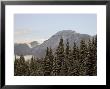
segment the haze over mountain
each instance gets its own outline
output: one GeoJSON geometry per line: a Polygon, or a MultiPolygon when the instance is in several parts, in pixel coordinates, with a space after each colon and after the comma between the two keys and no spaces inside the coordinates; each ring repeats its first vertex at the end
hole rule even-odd
{"type": "Polygon", "coordinates": [[[31,42],[29,43],[32,48],[34,47],[38,47],[36,46],[40,45],[40,43],[36,41],[31,42]]]}
{"type": "Polygon", "coordinates": [[[57,47],[59,43],[61,37],[63,38],[64,42],[64,47],[68,38],[68,40],[71,48],[72,46],[73,48],[73,43],[76,42],[76,43],[79,47],[79,44],[82,39],[86,41],[86,42],[94,36],[91,36],[87,34],[81,34],[71,30],[63,30],[58,32],[52,36],[47,40],[45,41],[41,44],[40,44],[36,41],[34,41],[28,44],[16,44],[15,42],[14,48],[15,54],[18,55],[33,55],[37,57],[41,58],[45,56],[46,49],[47,47],[51,47],[53,50],[54,53],[55,51],[55,50],[57,47]]]}
{"type": "Polygon", "coordinates": [[[31,48],[27,45],[29,44],[23,43],[19,43],[21,44],[15,43],[14,46],[14,53],[17,55],[29,55],[31,50],[31,48]]]}

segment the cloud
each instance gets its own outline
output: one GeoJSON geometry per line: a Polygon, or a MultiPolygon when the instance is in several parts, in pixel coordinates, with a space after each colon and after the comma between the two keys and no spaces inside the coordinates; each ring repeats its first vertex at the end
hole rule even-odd
{"type": "Polygon", "coordinates": [[[42,39],[36,38],[31,38],[25,39],[21,38],[23,39],[17,39],[16,38],[15,43],[29,43],[35,41],[36,41],[40,44],[41,44],[45,41],[48,39],[46,39],[40,38],[42,39]]]}
{"type": "Polygon", "coordinates": [[[21,29],[17,29],[14,31],[14,35],[17,36],[23,36],[21,35],[25,36],[23,35],[28,35],[33,31],[31,29],[25,28],[19,28],[21,29]]]}
{"type": "Polygon", "coordinates": [[[47,40],[48,39],[44,39],[42,37],[41,39],[37,39],[35,40],[39,42],[37,43],[41,43],[40,44],[47,40]]]}
{"type": "Polygon", "coordinates": [[[14,34],[14,42],[17,43],[28,43],[34,41],[38,41],[39,44],[40,42],[40,44],[44,42],[44,41],[48,39],[40,36],[41,35],[36,34],[36,32],[31,29],[27,28],[18,28],[20,29],[15,29],[14,34]]]}

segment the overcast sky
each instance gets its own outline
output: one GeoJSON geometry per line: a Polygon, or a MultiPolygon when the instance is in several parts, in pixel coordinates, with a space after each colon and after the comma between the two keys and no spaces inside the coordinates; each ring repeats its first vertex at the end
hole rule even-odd
{"type": "Polygon", "coordinates": [[[95,35],[97,31],[97,15],[95,14],[15,14],[14,17],[14,41],[18,43],[19,43],[23,42],[22,43],[26,42],[37,41],[41,43],[45,40],[46,40],[53,35],[59,31],[64,30],[73,30],[79,33],[87,34],[91,35],[95,35]]]}

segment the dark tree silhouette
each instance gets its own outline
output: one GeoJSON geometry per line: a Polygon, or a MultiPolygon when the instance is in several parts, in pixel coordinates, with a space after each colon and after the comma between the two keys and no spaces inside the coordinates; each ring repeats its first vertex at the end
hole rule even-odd
{"type": "Polygon", "coordinates": [[[73,48],[71,48],[69,44],[69,40],[68,38],[64,47],[64,45],[62,36],[59,42],[59,44],[54,53],[51,47],[49,49],[47,46],[45,57],[43,58],[37,58],[33,56],[32,57],[30,60],[25,60],[24,56],[22,54],[18,59],[15,54],[14,67],[14,75],[17,76],[96,76],[97,74],[97,36],[96,36],[91,39],[88,40],[90,41],[81,40],[79,45],[79,47],[75,41],[73,44],[73,48]]]}

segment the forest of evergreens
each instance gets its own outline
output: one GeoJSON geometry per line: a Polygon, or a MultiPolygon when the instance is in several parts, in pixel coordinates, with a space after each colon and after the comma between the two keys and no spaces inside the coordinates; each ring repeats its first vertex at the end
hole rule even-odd
{"type": "Polygon", "coordinates": [[[97,74],[97,36],[95,36],[87,42],[85,40],[81,40],[80,42],[80,46],[77,46],[77,45],[74,41],[72,49],[69,45],[69,41],[67,40],[66,44],[66,48],[64,47],[63,38],[61,38],[58,46],[54,53],[53,50],[51,48],[47,47],[46,54],[44,58],[37,58],[33,56],[32,57],[30,60],[26,61],[24,56],[22,55],[21,54],[20,58],[16,58],[16,54],[15,56],[14,67],[14,75],[17,76],[96,76],[97,74]]]}

